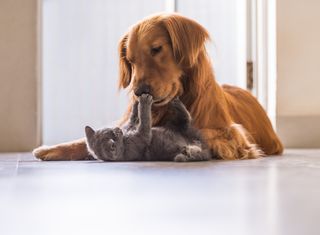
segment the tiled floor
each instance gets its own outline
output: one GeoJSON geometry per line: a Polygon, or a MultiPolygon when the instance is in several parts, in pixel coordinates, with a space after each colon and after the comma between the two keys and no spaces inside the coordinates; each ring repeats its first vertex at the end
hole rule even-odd
{"type": "Polygon", "coordinates": [[[283,157],[272,157],[242,161],[218,161],[191,163],[153,162],[105,163],[94,161],[70,162],[41,162],[34,159],[29,153],[0,154],[0,235],[22,234],[42,235],[103,234],[115,235],[119,234],[160,235],[175,234],[224,235],[228,234],[245,235],[320,235],[320,150],[288,150],[283,157]]]}

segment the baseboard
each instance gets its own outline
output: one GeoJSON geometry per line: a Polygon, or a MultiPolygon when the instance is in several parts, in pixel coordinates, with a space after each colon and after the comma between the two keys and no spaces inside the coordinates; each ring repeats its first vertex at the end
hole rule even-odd
{"type": "Polygon", "coordinates": [[[286,148],[320,148],[320,116],[279,116],[276,118],[277,128],[277,132],[286,148]]]}

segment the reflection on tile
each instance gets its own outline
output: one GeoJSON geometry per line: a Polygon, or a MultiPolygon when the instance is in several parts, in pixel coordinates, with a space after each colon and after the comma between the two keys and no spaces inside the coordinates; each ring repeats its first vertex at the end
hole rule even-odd
{"type": "Polygon", "coordinates": [[[35,160],[29,153],[12,155],[17,161],[8,161],[9,156],[0,156],[0,222],[1,234],[127,234],[217,234],[221,235],[228,234],[246,235],[263,234],[271,235],[276,234],[319,234],[318,219],[320,215],[320,150],[291,150],[281,157],[271,157],[254,160],[236,161],[217,161],[192,163],[150,162],[106,163],[95,161],[61,162],[43,162],[35,160]]]}

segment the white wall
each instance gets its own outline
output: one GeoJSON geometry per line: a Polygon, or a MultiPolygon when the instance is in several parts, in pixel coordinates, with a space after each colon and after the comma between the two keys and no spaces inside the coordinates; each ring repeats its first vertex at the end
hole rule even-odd
{"type": "Polygon", "coordinates": [[[287,147],[320,147],[320,47],[320,1],[316,0],[277,0],[277,44],[278,67],[277,114],[278,116],[277,121],[278,131],[283,141],[287,147]]]}

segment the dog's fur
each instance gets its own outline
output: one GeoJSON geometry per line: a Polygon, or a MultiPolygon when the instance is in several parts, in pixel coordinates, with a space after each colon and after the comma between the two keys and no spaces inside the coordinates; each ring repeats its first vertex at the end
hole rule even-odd
{"type": "MultiPolygon", "coordinates": [[[[208,145],[217,158],[226,159],[244,159],[255,158],[263,154],[267,155],[282,154],[283,146],[275,133],[269,120],[264,110],[254,97],[249,92],[239,88],[225,85],[221,87],[215,80],[213,70],[204,44],[209,38],[208,32],[195,21],[176,14],[161,14],[147,18],[133,26],[121,40],[119,44],[120,65],[119,88],[130,88],[132,95],[132,104],[136,99],[136,95],[143,93],[149,93],[153,96],[155,101],[152,111],[154,126],[162,125],[166,120],[168,113],[166,112],[169,101],[178,96],[188,109],[193,119],[193,125],[200,130],[208,145]]],[[[84,138],[77,141],[49,147],[41,147],[34,150],[34,154],[37,158],[45,160],[77,160],[89,158],[84,138]]],[[[129,109],[122,123],[126,122],[131,108],[131,104],[129,109]]]]}

